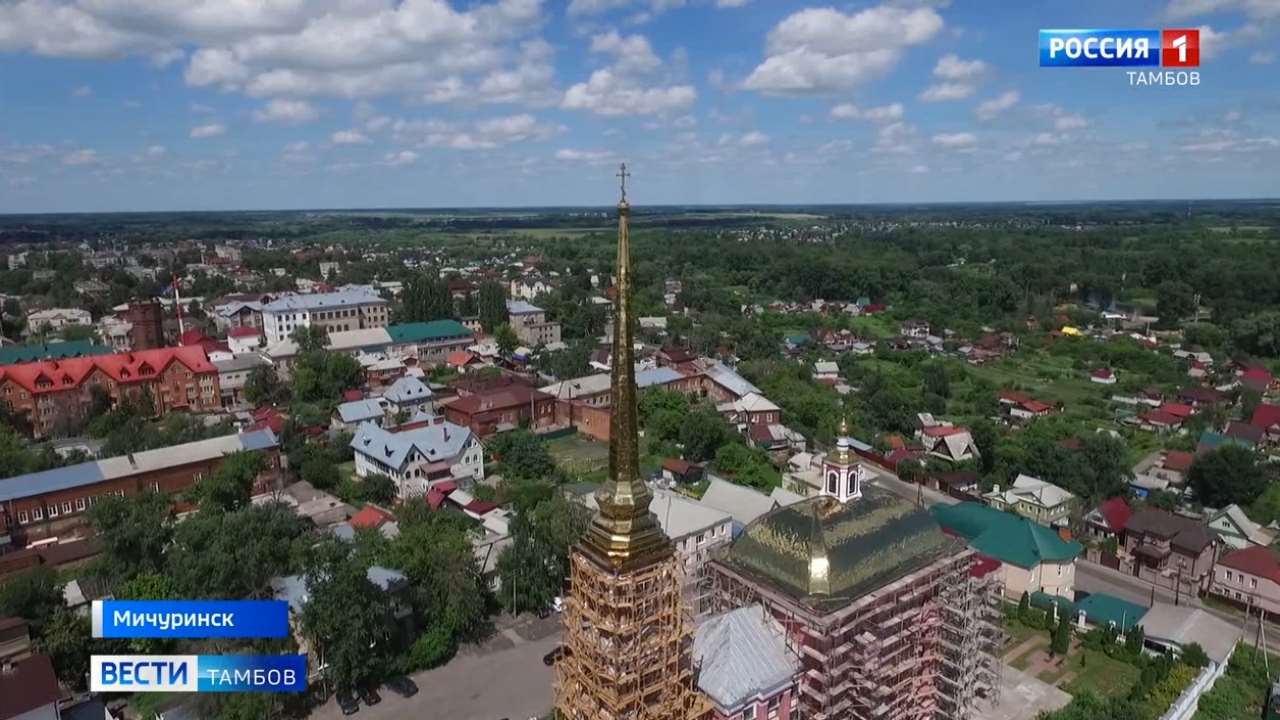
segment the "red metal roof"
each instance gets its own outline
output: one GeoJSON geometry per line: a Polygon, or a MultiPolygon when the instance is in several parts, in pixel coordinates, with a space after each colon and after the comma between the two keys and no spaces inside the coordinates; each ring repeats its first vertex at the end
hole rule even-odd
{"type": "Polygon", "coordinates": [[[0,675],[0,718],[16,718],[39,708],[55,703],[62,695],[50,657],[46,655],[35,655],[14,663],[11,671],[0,675]]]}
{"type": "Polygon", "coordinates": [[[234,327],[228,330],[227,335],[229,338],[252,337],[258,337],[261,333],[258,328],[241,326],[243,327],[234,327]]]}
{"type": "Polygon", "coordinates": [[[1114,376],[1111,370],[1107,368],[1100,368],[1092,371],[1090,373],[1091,376],[1102,379],[1114,376]]]}
{"type": "Polygon", "coordinates": [[[1001,400],[1006,400],[1018,404],[1026,403],[1032,401],[1032,397],[1023,392],[1012,390],[1000,390],[997,397],[1001,400]]]}
{"type": "Polygon", "coordinates": [[[1184,419],[1194,414],[1195,409],[1189,405],[1178,403],[1164,403],[1156,409],[1158,410],[1184,419]]]}
{"type": "Polygon", "coordinates": [[[44,361],[0,366],[0,383],[10,380],[33,394],[54,392],[77,387],[90,378],[97,371],[118,383],[127,383],[153,380],[160,375],[173,363],[179,363],[194,373],[217,373],[203,347],[196,345],[173,348],[168,347],[127,353],[44,361]]]}
{"type": "Polygon", "coordinates": [[[999,560],[983,555],[975,555],[974,561],[970,568],[970,576],[976,578],[981,578],[998,569],[1002,564],[999,560]]]}
{"type": "Polygon", "coordinates": [[[446,495],[438,489],[434,487],[429,489],[425,497],[427,503],[431,510],[438,510],[445,501],[446,495]]]}
{"type": "Polygon", "coordinates": [[[661,462],[661,467],[666,470],[682,475],[688,474],[693,465],[684,460],[675,458],[666,458],[661,462]]]}
{"type": "Polygon", "coordinates": [[[1182,418],[1159,409],[1146,412],[1140,417],[1146,422],[1157,425],[1175,426],[1182,423],[1182,418]]]}
{"type": "Polygon", "coordinates": [[[342,400],[345,402],[351,402],[363,399],[363,393],[358,389],[349,389],[342,392],[342,400]]]}
{"type": "Polygon", "coordinates": [[[446,357],[446,364],[453,367],[461,367],[466,365],[474,359],[475,355],[469,351],[461,350],[457,350],[449,353],[446,357]]]}
{"type": "Polygon", "coordinates": [[[1162,466],[1164,469],[1176,471],[1187,471],[1195,458],[1195,454],[1188,452],[1171,450],[1166,452],[1162,466]]]}
{"type": "Polygon", "coordinates": [[[436,490],[445,495],[447,495],[453,492],[457,489],[457,485],[455,481],[449,480],[447,481],[439,482],[432,486],[432,489],[436,490]]]}
{"type": "Polygon", "coordinates": [[[349,522],[352,527],[358,529],[375,529],[389,521],[394,520],[394,516],[390,513],[372,505],[366,505],[353,516],[349,522]]]}
{"type": "Polygon", "coordinates": [[[927,436],[936,438],[949,436],[968,432],[968,428],[953,426],[935,426],[922,429],[923,433],[927,436]]]}
{"type": "Polygon", "coordinates": [[[1280,424],[1280,406],[1268,404],[1259,404],[1255,409],[1250,424],[1260,428],[1267,429],[1280,424]]]}
{"type": "Polygon", "coordinates": [[[473,500],[465,506],[465,509],[478,515],[483,515],[499,507],[497,503],[491,501],[477,500],[473,500]]]}
{"type": "Polygon", "coordinates": [[[1219,560],[1219,564],[1234,569],[1256,576],[1270,579],[1280,585],[1280,554],[1267,547],[1257,546],[1234,551],[1226,554],[1219,560]]]}
{"type": "Polygon", "coordinates": [[[1117,497],[1108,500],[1099,505],[1098,510],[1105,520],[1108,528],[1115,532],[1123,531],[1132,515],[1132,510],[1123,498],[1117,497]]]}

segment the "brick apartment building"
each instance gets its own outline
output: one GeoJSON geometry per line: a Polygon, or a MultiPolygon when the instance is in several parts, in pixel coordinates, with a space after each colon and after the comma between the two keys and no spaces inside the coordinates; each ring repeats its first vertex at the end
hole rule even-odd
{"type": "Polygon", "coordinates": [[[255,490],[264,492],[280,470],[279,442],[269,428],[242,434],[235,434],[8,478],[0,483],[0,545],[10,544],[12,534],[20,534],[28,541],[59,535],[82,524],[87,508],[105,496],[139,494],[149,490],[170,493],[186,491],[221,466],[224,456],[241,451],[262,451],[266,461],[255,490]]]}
{"type": "Polygon", "coordinates": [[[113,405],[125,399],[138,404],[149,394],[157,416],[172,411],[211,412],[221,409],[217,370],[201,346],[188,346],[0,366],[0,401],[9,411],[24,417],[31,424],[33,436],[38,439],[72,430],[87,418],[93,404],[94,388],[102,389],[113,405]]]}
{"type": "Polygon", "coordinates": [[[513,383],[508,385],[484,390],[454,399],[441,406],[447,421],[468,428],[479,437],[484,438],[501,431],[514,429],[525,423],[534,428],[546,427],[554,424],[556,400],[553,396],[525,385],[513,383]]]}

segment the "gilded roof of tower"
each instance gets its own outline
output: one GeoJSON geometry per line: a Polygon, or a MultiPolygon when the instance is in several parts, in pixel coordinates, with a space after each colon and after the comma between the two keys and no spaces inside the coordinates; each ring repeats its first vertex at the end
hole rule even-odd
{"type": "Polygon", "coordinates": [[[722,557],[722,562],[765,582],[813,608],[826,610],[845,605],[865,594],[966,548],[963,540],[946,535],[933,517],[926,511],[880,488],[864,486],[862,497],[846,504],[822,495],[785,507],[776,508],[749,524],[722,557]]]}

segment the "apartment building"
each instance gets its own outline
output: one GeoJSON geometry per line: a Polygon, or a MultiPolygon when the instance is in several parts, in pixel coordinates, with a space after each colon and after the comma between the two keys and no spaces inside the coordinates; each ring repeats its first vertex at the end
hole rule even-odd
{"type": "Polygon", "coordinates": [[[286,296],[262,305],[262,320],[268,346],[289,338],[293,331],[301,327],[320,326],[331,332],[385,327],[388,323],[388,303],[370,286],[350,286],[336,292],[286,296]]]}

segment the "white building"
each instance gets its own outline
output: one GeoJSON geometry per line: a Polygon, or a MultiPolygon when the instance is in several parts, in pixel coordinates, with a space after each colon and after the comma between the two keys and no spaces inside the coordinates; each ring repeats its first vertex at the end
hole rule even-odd
{"type": "Polygon", "coordinates": [[[552,344],[561,340],[561,327],[559,322],[547,322],[545,310],[522,300],[509,300],[507,304],[509,317],[509,324],[522,344],[532,347],[552,344]]]}
{"type": "Polygon", "coordinates": [[[262,315],[267,344],[273,345],[289,337],[294,330],[300,327],[321,326],[332,332],[385,327],[388,322],[388,303],[372,288],[365,286],[351,286],[337,292],[287,296],[262,305],[262,315]]]}
{"type": "Polygon", "coordinates": [[[395,482],[401,499],[424,495],[432,485],[445,481],[477,481],[483,479],[483,450],[478,439],[469,429],[442,420],[432,425],[406,432],[392,433],[369,423],[360,424],[350,445],[354,451],[355,476],[362,478],[375,474],[387,475],[395,482]]]}
{"type": "Polygon", "coordinates": [[[405,376],[396,380],[383,394],[383,398],[390,403],[393,412],[403,413],[410,418],[420,412],[430,413],[434,410],[433,403],[433,394],[430,388],[417,377],[405,376]]]}
{"type": "Polygon", "coordinates": [[[39,310],[28,313],[27,320],[28,333],[37,333],[46,328],[53,331],[57,331],[69,326],[89,326],[93,324],[92,316],[89,311],[77,308],[53,308],[45,310],[39,310]]]}

